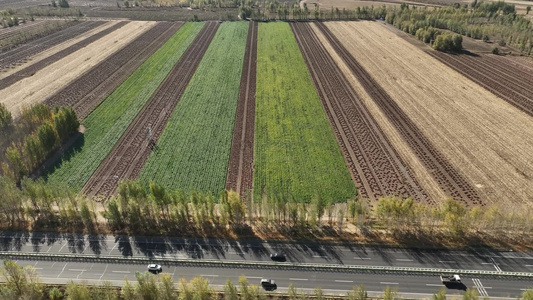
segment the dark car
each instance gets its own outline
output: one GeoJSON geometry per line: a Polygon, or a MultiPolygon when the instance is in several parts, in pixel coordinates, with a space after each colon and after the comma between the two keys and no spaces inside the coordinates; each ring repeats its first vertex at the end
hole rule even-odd
{"type": "Polygon", "coordinates": [[[280,253],[274,253],[270,255],[270,258],[275,261],[284,262],[286,261],[286,256],[284,254],[280,253]]]}
{"type": "Polygon", "coordinates": [[[266,279],[264,278],[262,279],[261,280],[261,285],[264,289],[268,291],[272,291],[277,289],[277,286],[274,280],[270,279],[266,279]]]}

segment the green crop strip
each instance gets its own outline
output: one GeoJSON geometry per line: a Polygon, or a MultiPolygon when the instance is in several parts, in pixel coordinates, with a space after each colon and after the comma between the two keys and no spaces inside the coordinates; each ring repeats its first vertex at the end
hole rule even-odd
{"type": "Polygon", "coordinates": [[[203,26],[203,23],[187,23],[133,73],[84,120],[83,124],[86,129],[83,137],[79,139],[74,147],[65,153],[57,165],[49,170],[48,181],[65,183],[74,190],[79,191],[109,153],[130,124],[138,114],[193,40],[203,26]]]}
{"type": "Polygon", "coordinates": [[[218,30],[181,99],[170,118],[168,123],[158,142],[158,149],[152,153],[140,175],[140,179],[144,181],[152,180],[169,188],[187,190],[195,190],[217,194],[224,189],[232,139],[241,76],[248,29],[248,24],[243,22],[222,23],[218,30]]]}
{"type": "Polygon", "coordinates": [[[258,40],[256,102],[254,190],[255,199],[260,199],[262,191],[286,198],[293,197],[297,201],[307,201],[317,196],[326,201],[343,201],[356,195],[356,190],[344,161],[341,153],[312,82],[304,61],[288,23],[261,23],[259,25],[258,40]]]}

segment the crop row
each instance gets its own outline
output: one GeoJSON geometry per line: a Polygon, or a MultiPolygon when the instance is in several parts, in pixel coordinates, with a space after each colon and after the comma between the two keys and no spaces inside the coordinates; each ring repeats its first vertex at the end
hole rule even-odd
{"type": "Polygon", "coordinates": [[[259,24],[258,42],[256,100],[254,194],[257,200],[263,191],[291,196],[300,201],[307,201],[316,196],[329,200],[343,200],[354,196],[356,191],[338,145],[336,141],[308,72],[303,58],[288,24],[284,23],[259,24]]]}
{"type": "Polygon", "coordinates": [[[169,188],[192,189],[217,193],[224,188],[231,144],[243,62],[246,43],[248,24],[241,22],[235,23],[224,23],[219,28],[181,99],[171,116],[166,127],[140,175],[141,179],[146,181],[153,180],[169,188]]]}
{"type": "Polygon", "coordinates": [[[187,23],[155,53],[147,60],[122,84],[93,111],[83,122],[85,132],[82,139],[78,140],[73,148],[63,154],[62,159],[49,171],[48,180],[54,182],[64,182],[74,189],[79,191],[106,157],[145,104],[156,90],[200,30],[204,24],[201,23],[187,23]]]}

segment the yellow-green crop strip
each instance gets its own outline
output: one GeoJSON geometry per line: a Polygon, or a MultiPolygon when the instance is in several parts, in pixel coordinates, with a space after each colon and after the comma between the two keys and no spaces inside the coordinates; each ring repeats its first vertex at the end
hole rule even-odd
{"type": "Polygon", "coordinates": [[[152,180],[170,189],[194,190],[216,194],[224,189],[227,169],[229,159],[245,49],[248,29],[248,22],[226,22],[220,26],[181,99],[172,114],[157,144],[158,148],[152,152],[140,175],[140,179],[144,181],[152,180]]]}
{"type": "Polygon", "coordinates": [[[137,69],[83,121],[85,132],[83,136],[72,149],[64,154],[61,160],[53,169],[49,170],[48,181],[66,183],[75,190],[81,190],[90,177],[109,153],[130,124],[158,87],[202,28],[204,23],[186,23],[170,39],[137,69]]]}
{"type": "Polygon", "coordinates": [[[257,200],[260,196],[262,191],[284,197],[293,197],[298,201],[309,201],[312,197],[319,196],[322,200],[343,201],[356,195],[356,190],[317,94],[303,59],[288,23],[259,23],[258,40],[255,139],[254,162],[254,195],[257,200]]]}

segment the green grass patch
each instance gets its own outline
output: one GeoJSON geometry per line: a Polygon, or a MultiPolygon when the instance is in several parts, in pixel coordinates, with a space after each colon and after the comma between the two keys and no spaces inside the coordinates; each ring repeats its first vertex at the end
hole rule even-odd
{"type": "Polygon", "coordinates": [[[254,195],[257,200],[262,191],[272,194],[280,194],[284,197],[293,197],[298,201],[308,201],[313,197],[318,196],[323,200],[343,201],[356,195],[356,190],[324,111],[290,27],[287,23],[260,23],[258,37],[255,140],[254,175],[254,195]]]}
{"type": "Polygon", "coordinates": [[[144,181],[154,180],[168,188],[186,190],[195,190],[217,194],[225,188],[226,173],[230,152],[245,49],[248,30],[248,23],[242,22],[232,22],[221,25],[200,63],[183,96],[170,118],[168,123],[158,142],[159,149],[151,154],[140,175],[140,179],[144,181]]]}
{"type": "Polygon", "coordinates": [[[127,80],[122,84],[95,109],[83,122],[86,130],[83,136],[72,149],[64,154],[60,162],[48,172],[48,180],[52,182],[62,182],[67,184],[75,190],[79,191],[89,179],[114,146],[141,109],[147,102],[193,40],[202,27],[204,23],[188,23],[183,26],[156,52],[129,76],[127,80]]]}

